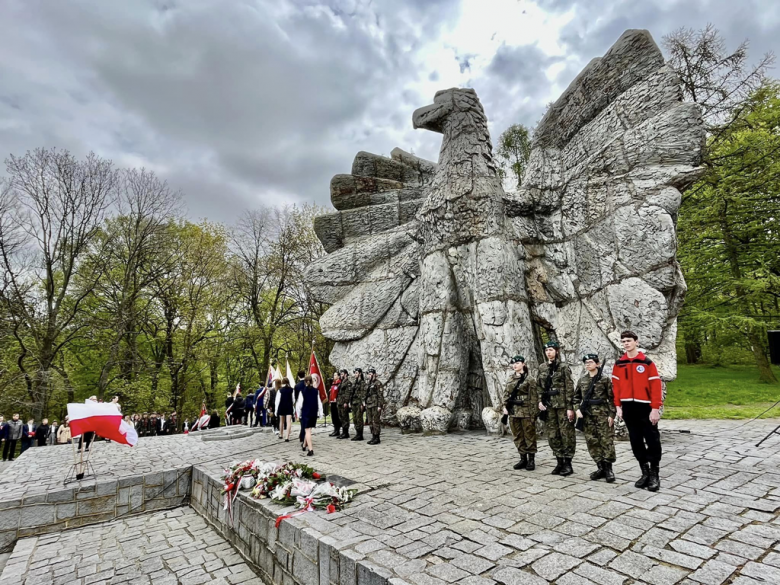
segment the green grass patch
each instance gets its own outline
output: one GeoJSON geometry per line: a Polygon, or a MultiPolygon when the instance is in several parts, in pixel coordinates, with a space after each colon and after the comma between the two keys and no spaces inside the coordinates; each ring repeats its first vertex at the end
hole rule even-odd
{"type": "MultiPolygon", "coordinates": [[[[780,385],[771,385],[759,382],[757,367],[739,365],[727,366],[679,365],[677,379],[669,384],[664,413],[666,419],[742,419],[753,418],[780,399],[780,385]]],[[[780,417],[780,404],[763,417],[780,417]]],[[[775,373],[780,379],[780,368],[773,367],[775,373]]]]}

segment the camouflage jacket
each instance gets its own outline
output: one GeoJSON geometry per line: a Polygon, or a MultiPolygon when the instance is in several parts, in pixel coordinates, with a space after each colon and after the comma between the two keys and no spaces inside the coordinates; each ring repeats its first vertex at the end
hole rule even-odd
{"type": "MultiPolygon", "coordinates": [[[[586,409],[592,414],[597,415],[606,415],[611,418],[615,418],[616,414],[616,409],[614,403],[612,385],[609,376],[603,375],[596,383],[590,400],[600,402],[596,404],[591,403],[586,409]]],[[[582,409],[582,403],[591,383],[591,377],[586,370],[583,375],[579,380],[574,395],[574,401],[575,409],[582,409]]]]}
{"type": "Polygon", "coordinates": [[[367,385],[365,379],[360,379],[356,380],[352,379],[349,387],[347,399],[349,400],[352,407],[362,406],[365,402],[367,385]]]}
{"type": "Polygon", "coordinates": [[[508,416],[518,418],[532,418],[537,416],[539,401],[536,382],[529,374],[524,381],[519,387],[515,395],[515,404],[508,404],[509,399],[514,391],[514,389],[521,377],[514,372],[505,385],[502,401],[507,410],[508,416]],[[521,401],[523,404],[516,404],[521,401]]]}
{"type": "Polygon", "coordinates": [[[350,397],[352,393],[352,387],[353,381],[348,377],[340,382],[339,391],[337,397],[337,405],[341,407],[349,406],[350,402],[350,397]]]}
{"type": "Polygon", "coordinates": [[[550,390],[551,394],[547,403],[549,407],[559,409],[563,408],[573,410],[574,390],[570,368],[565,362],[558,360],[551,365],[547,360],[539,366],[538,374],[536,378],[538,386],[539,400],[542,401],[545,390],[549,368],[557,364],[555,371],[552,377],[552,384],[550,390]]]}
{"type": "Polygon", "coordinates": [[[368,407],[377,407],[384,408],[385,405],[384,388],[381,382],[377,379],[367,382],[366,387],[365,405],[368,407]]]}

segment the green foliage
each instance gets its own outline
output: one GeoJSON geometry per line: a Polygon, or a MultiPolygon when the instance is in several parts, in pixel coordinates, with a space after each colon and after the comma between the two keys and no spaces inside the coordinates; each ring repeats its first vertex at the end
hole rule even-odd
{"type": "MultiPolygon", "coordinates": [[[[777,386],[768,385],[760,381],[754,365],[720,367],[701,365],[679,365],[677,379],[669,384],[665,405],[664,418],[673,419],[702,418],[717,418],[738,419],[751,418],[756,416],[780,399],[780,391],[777,386]]],[[[777,408],[767,413],[765,417],[780,417],[780,404],[777,408]]],[[[776,375],[780,374],[780,368],[773,367],[776,375]]]]}
{"type": "Polygon", "coordinates": [[[499,172],[502,179],[509,176],[513,178],[518,188],[521,184],[530,155],[531,145],[531,131],[522,124],[514,124],[508,128],[500,135],[496,152],[501,164],[499,172]]]}
{"type": "Polygon", "coordinates": [[[766,329],[780,327],[780,178],[780,85],[772,83],[759,88],[735,111],[733,121],[716,135],[709,137],[709,161],[707,173],[685,193],[679,217],[679,256],[689,289],[681,316],[682,336],[691,339],[719,339],[721,348],[731,343],[750,351],[765,383],[777,383],[777,378],[767,364],[766,329]]]}

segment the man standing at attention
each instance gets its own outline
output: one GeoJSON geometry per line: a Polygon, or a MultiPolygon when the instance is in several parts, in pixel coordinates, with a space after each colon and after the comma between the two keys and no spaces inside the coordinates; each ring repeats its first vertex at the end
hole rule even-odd
{"type": "Polygon", "coordinates": [[[660,488],[659,467],[662,451],[658,424],[663,400],[661,380],[654,363],[638,349],[638,337],[633,331],[623,331],[621,335],[621,343],[625,352],[615,364],[612,374],[614,397],[617,415],[623,419],[626,424],[633,453],[640,465],[642,474],[635,487],[656,491],[660,488]]]}

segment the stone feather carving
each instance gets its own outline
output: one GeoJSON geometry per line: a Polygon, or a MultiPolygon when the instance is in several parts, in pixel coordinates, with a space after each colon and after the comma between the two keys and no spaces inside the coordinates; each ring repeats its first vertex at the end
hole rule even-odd
{"type": "Polygon", "coordinates": [[[542,338],[556,337],[577,376],[580,355],[592,351],[613,360],[618,354],[620,330],[632,328],[666,380],[675,378],[676,319],[686,287],[676,259],[676,217],[682,188],[698,177],[705,130],[696,105],[683,103],[679,83],[647,31],[628,30],[602,58],[591,61],[542,119],[536,131],[526,175],[518,192],[505,193],[498,176],[483,108],[472,88],[438,91],[432,104],[413,112],[414,127],[443,134],[438,165],[395,148],[390,159],[361,152],[356,156],[351,175],[338,175],[331,181],[331,199],[337,212],[316,218],[315,229],[328,254],[309,267],[309,284],[317,299],[332,304],[321,320],[323,334],[337,342],[329,360],[337,367],[374,366],[385,385],[389,407],[385,416],[406,430],[430,433],[482,426],[495,433],[500,427],[501,389],[508,375],[508,358],[522,352],[534,367],[542,355],[542,338]]]}

